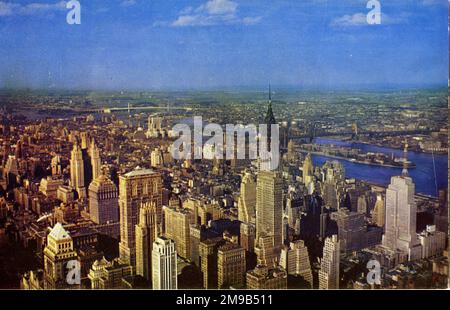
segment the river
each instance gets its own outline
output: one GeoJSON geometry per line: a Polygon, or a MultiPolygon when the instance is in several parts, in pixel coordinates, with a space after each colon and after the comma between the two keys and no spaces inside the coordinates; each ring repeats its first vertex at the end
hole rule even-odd
{"type": "MultiPolygon", "coordinates": [[[[436,169],[433,168],[433,155],[428,153],[408,152],[408,159],[415,163],[416,167],[408,170],[409,174],[412,178],[416,186],[416,192],[436,197],[438,190],[447,189],[448,185],[448,159],[447,155],[434,155],[434,160],[436,169]]],[[[353,163],[345,160],[338,160],[344,165],[347,178],[353,178],[384,185],[389,185],[391,176],[401,175],[401,168],[394,168],[353,163]]],[[[316,138],[314,142],[318,144],[331,144],[356,148],[360,149],[365,152],[375,152],[384,153],[390,155],[393,153],[397,158],[403,156],[403,150],[382,147],[368,144],[347,142],[322,138],[316,138]]],[[[313,155],[313,161],[315,165],[321,166],[328,160],[337,160],[326,156],[313,155]]]]}

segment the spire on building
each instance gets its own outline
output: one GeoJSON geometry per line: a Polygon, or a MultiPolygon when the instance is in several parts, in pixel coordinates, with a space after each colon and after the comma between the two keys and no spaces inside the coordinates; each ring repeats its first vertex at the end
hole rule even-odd
{"type": "Polygon", "coordinates": [[[405,139],[404,156],[403,166],[402,175],[403,177],[407,177],[408,175],[408,144],[406,140],[405,139]]]}
{"type": "Polygon", "coordinates": [[[273,113],[272,106],[271,88],[270,83],[269,86],[269,102],[267,113],[265,119],[265,123],[269,125],[270,124],[276,124],[276,121],[273,113]]]}

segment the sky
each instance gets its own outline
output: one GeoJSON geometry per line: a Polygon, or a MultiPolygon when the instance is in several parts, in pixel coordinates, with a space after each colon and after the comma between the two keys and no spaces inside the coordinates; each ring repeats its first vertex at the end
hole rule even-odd
{"type": "Polygon", "coordinates": [[[394,87],[425,87],[446,85],[448,78],[448,0],[381,0],[381,25],[369,25],[366,20],[368,0],[97,0],[81,0],[81,25],[69,25],[66,20],[66,1],[54,0],[0,0],[0,88],[119,90],[215,89],[235,87],[260,87],[269,84],[307,89],[323,89],[394,87]]]}

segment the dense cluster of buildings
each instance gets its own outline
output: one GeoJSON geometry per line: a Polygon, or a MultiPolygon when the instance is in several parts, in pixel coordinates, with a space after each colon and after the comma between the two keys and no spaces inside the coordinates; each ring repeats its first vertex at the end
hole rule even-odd
{"type": "MultiPolygon", "coordinates": [[[[328,161],[322,166],[314,166],[312,157],[296,151],[298,145],[292,140],[287,143],[280,166],[274,171],[261,171],[258,160],[174,160],[169,151],[170,133],[163,117],[149,117],[147,130],[109,115],[102,115],[100,120],[93,117],[82,117],[64,122],[52,119],[29,124],[3,115],[6,126],[2,126],[0,214],[1,225],[9,241],[20,245],[33,253],[38,267],[23,273],[16,286],[26,289],[90,288],[95,289],[135,288],[171,289],[188,288],[223,289],[350,288],[442,286],[444,276],[448,276],[447,250],[447,201],[445,191],[436,199],[416,196],[414,182],[405,168],[401,174],[393,177],[387,189],[367,182],[346,178],[344,166],[336,161],[328,161]],[[379,261],[381,281],[375,285],[368,283],[360,274],[367,275],[366,263],[371,260],[379,261]],[[75,262],[80,268],[80,282],[75,284],[67,280],[68,264],[75,262]],[[423,202],[418,210],[417,199],[423,202]]],[[[275,121],[270,102],[266,120],[270,124],[275,121]]]]}

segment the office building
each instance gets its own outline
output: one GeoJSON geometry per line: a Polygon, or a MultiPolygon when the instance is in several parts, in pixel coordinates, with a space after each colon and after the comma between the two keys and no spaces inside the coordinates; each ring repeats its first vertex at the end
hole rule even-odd
{"type": "Polygon", "coordinates": [[[52,229],[47,237],[47,244],[43,251],[44,257],[44,277],[45,281],[44,283],[45,289],[58,289],[67,288],[70,286],[67,282],[67,264],[69,261],[77,259],[77,254],[74,248],[74,242],[69,234],[59,222],[52,229]]]}
{"type": "Polygon", "coordinates": [[[156,221],[159,232],[162,221],[162,179],[159,173],[149,169],[144,169],[138,168],[119,177],[119,198],[120,220],[120,240],[119,249],[120,259],[122,263],[129,264],[134,267],[136,263],[136,249],[135,236],[136,238],[135,228],[138,223],[139,211],[139,207],[142,203],[153,202],[156,206],[156,221]]]}
{"type": "Polygon", "coordinates": [[[79,143],[74,143],[73,149],[71,153],[70,166],[70,175],[71,179],[70,183],[77,193],[79,198],[86,198],[85,178],[84,171],[85,173],[84,164],[82,150],[78,144],[79,143]]]}
{"type": "Polygon", "coordinates": [[[231,287],[239,288],[243,288],[245,283],[246,261],[246,254],[244,249],[235,243],[228,242],[218,248],[218,288],[221,289],[222,288],[227,289],[231,287]]]}
{"type": "Polygon", "coordinates": [[[256,290],[261,289],[268,289],[266,290],[275,289],[287,289],[287,274],[285,270],[280,267],[270,268],[266,266],[262,265],[258,265],[252,270],[247,272],[246,277],[246,285],[247,289],[252,289],[256,290]]]}
{"type": "Polygon", "coordinates": [[[139,222],[136,226],[136,274],[141,276],[150,282],[152,277],[151,264],[153,243],[155,242],[158,232],[156,222],[156,206],[154,202],[148,202],[140,205],[139,212],[139,222]]]}
{"type": "Polygon", "coordinates": [[[308,283],[310,288],[313,288],[313,276],[307,247],[305,245],[303,240],[297,240],[292,242],[291,242],[289,246],[284,247],[281,252],[280,265],[290,275],[303,277],[304,281],[308,283]]]}
{"type": "Polygon", "coordinates": [[[319,289],[339,289],[340,273],[340,243],[337,235],[333,235],[333,236],[325,239],[325,244],[323,248],[323,256],[321,262],[321,268],[319,272],[319,289]]]}
{"type": "Polygon", "coordinates": [[[158,237],[153,244],[152,259],[152,279],[153,289],[158,290],[173,290],[177,289],[177,253],[175,249],[175,245],[173,241],[169,239],[162,237],[158,237]]]}
{"type": "Polygon", "coordinates": [[[176,250],[178,255],[183,258],[188,259],[191,257],[190,248],[190,225],[195,223],[192,211],[188,209],[180,208],[171,208],[166,206],[163,208],[164,216],[164,226],[165,236],[170,239],[172,239],[175,243],[176,250]]]}
{"type": "Polygon", "coordinates": [[[391,178],[391,182],[386,191],[386,209],[385,233],[383,236],[383,245],[394,251],[399,250],[408,255],[408,260],[412,261],[421,258],[422,254],[421,246],[416,233],[416,226],[417,208],[414,200],[415,186],[411,178],[405,172],[400,176],[395,176],[391,178]]]}
{"type": "Polygon", "coordinates": [[[242,178],[240,189],[240,195],[238,201],[238,219],[242,222],[251,223],[255,223],[256,209],[256,184],[254,176],[249,172],[245,172],[242,178]]]}
{"type": "Polygon", "coordinates": [[[93,222],[97,224],[101,224],[114,223],[119,222],[119,197],[118,191],[116,186],[109,178],[104,175],[101,175],[94,179],[91,183],[89,187],[89,211],[90,217],[93,222]]]}
{"type": "MultiPolygon", "coordinates": [[[[274,256],[278,257],[280,253],[282,245],[282,213],[283,208],[282,185],[282,179],[278,172],[261,171],[258,175],[257,180],[256,211],[256,236],[257,246],[263,247],[267,250],[268,243],[271,243],[272,250],[274,256]],[[264,239],[264,247],[260,242],[264,239]],[[273,238],[271,242],[266,241],[271,238],[273,238]],[[265,237],[262,240],[261,237],[265,237]]],[[[267,253],[270,257],[273,254],[267,253]]]]}

